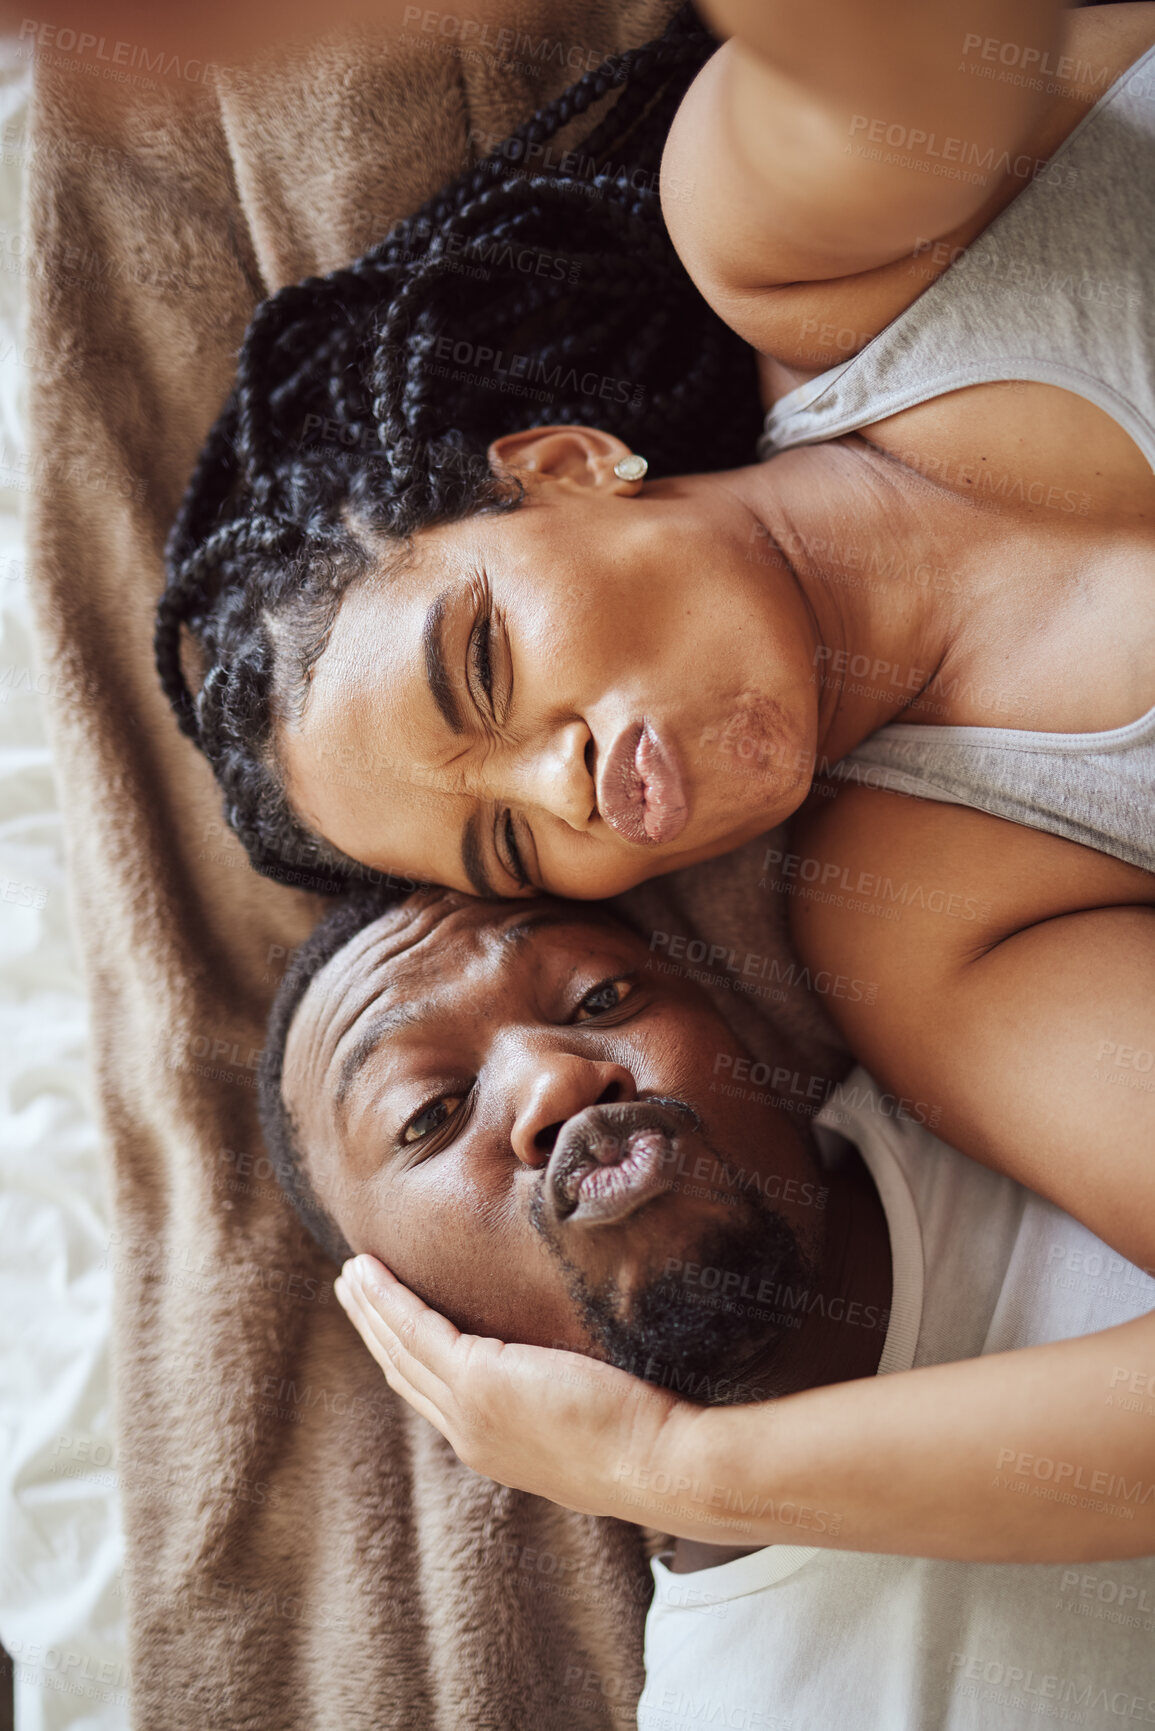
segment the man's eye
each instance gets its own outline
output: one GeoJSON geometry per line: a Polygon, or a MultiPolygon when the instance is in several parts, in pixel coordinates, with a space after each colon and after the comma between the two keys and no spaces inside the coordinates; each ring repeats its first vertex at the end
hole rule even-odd
{"type": "Polygon", "coordinates": [[[440,1098],[426,1106],[407,1123],[402,1132],[401,1141],[410,1144],[426,1138],[444,1125],[461,1104],[463,1097],[449,1096],[440,1098]]]}
{"type": "Polygon", "coordinates": [[[578,1004],[574,1019],[580,1021],[604,1015],[617,1008],[634,989],[630,981],[624,977],[603,982],[586,994],[578,1004]]]}

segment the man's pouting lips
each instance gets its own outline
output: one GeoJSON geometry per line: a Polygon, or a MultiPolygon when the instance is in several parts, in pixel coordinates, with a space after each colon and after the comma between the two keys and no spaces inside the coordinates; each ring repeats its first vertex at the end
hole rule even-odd
{"type": "Polygon", "coordinates": [[[742,1048],[697,984],[651,970],[644,941],[599,908],[549,901],[481,902],[454,892],[421,891],[364,927],[316,974],[299,1004],[285,1044],[282,1092],[315,1194],[354,1252],[371,1251],[422,1298],[468,1332],[590,1353],[657,1380],[681,1372],[741,1374],[748,1398],[875,1370],[883,1333],[829,1326],[822,1315],[783,1322],[782,1293],[806,1288],[872,1302],[883,1315],[890,1298],[889,1246],[881,1203],[857,1154],[838,1166],[834,1180],[820,1166],[804,1125],[783,1112],[714,1088],[719,1055],[743,1056],[742,1048]],[[711,1271],[687,1283],[677,1270],[711,1271]],[[719,1303],[722,1290],[743,1300],[719,1303]]]}

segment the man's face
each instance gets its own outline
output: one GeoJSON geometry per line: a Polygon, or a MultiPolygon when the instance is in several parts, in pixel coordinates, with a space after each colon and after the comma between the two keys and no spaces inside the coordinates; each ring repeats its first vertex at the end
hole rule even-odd
{"type": "Polygon", "coordinates": [[[719,1057],[743,1052],[699,986],[652,970],[645,942],[600,910],[545,900],[492,903],[438,891],[420,893],[365,928],[314,978],[295,1016],[286,1046],[283,1089],[316,1192],[355,1252],[370,1251],[424,1299],[469,1332],[593,1353],[639,1370],[638,1355],[718,1369],[718,1354],[767,1338],[766,1315],[754,1307],[703,1303],[703,1282],[690,1294],[664,1278],[667,1265],[697,1263],[744,1275],[747,1293],[762,1279],[805,1280],[816,1223],[805,1185],[817,1177],[812,1154],[785,1114],[716,1087],[719,1057]]]}

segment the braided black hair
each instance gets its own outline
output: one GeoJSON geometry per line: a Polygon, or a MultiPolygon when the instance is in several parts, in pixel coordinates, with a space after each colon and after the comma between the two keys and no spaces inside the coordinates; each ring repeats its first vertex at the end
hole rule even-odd
{"type": "Polygon", "coordinates": [[[347,586],[392,548],[402,558],[415,531],[478,513],[510,510],[525,497],[520,483],[491,471],[484,452],[495,437],[539,424],[593,424],[645,452],[653,477],[748,463],[761,422],[754,354],[706,305],[673,252],[661,215],[657,173],[670,124],[687,86],[718,44],[685,4],[658,40],[610,60],[574,84],[349,267],[281,290],[258,307],[243,341],[234,389],[204,447],[168,543],[168,584],[158,607],[155,646],[159,675],[181,727],[207,755],[224,792],[226,816],[261,873],[331,894],[366,871],[304,827],[288,806],[276,757],[276,721],[299,710],[347,586]],[[468,327],[472,355],[520,348],[540,403],[488,389],[436,361],[468,327]],[[529,173],[518,165],[619,85],[623,92],[583,144],[578,170],[529,173]],[[198,641],[205,672],[195,698],[181,670],[182,627],[198,641]],[[514,262],[513,275],[484,264],[514,262]],[[633,168],[614,167],[626,150],[633,168]]]}
{"type": "Polygon", "coordinates": [[[400,892],[386,888],[359,887],[334,904],[320,921],[307,939],[294,951],[271,1009],[258,1075],[258,1110],[267,1152],[278,1183],[306,1229],[329,1257],[340,1265],[352,1252],[335,1221],[318,1199],[308,1171],[307,1155],[282,1092],[285,1048],[292,1022],[314,976],[363,929],[402,899],[400,892]]]}

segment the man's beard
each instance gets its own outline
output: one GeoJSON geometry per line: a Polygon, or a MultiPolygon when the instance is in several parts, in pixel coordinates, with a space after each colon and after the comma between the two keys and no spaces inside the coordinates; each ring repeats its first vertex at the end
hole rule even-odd
{"type": "Polygon", "coordinates": [[[744,1220],[719,1226],[694,1247],[690,1264],[701,1271],[693,1283],[680,1279],[678,1271],[657,1273],[627,1299],[612,1278],[593,1286],[565,1255],[541,1220],[535,1220],[565,1272],[571,1297],[587,1330],[612,1365],[702,1404],[737,1404],[769,1399],[775,1391],[764,1380],[773,1344],[799,1320],[782,1307],[807,1289],[815,1270],[794,1229],[756,1190],[745,1195],[744,1220]],[[758,1356],[758,1376],[749,1381],[740,1370],[758,1356]]]}

